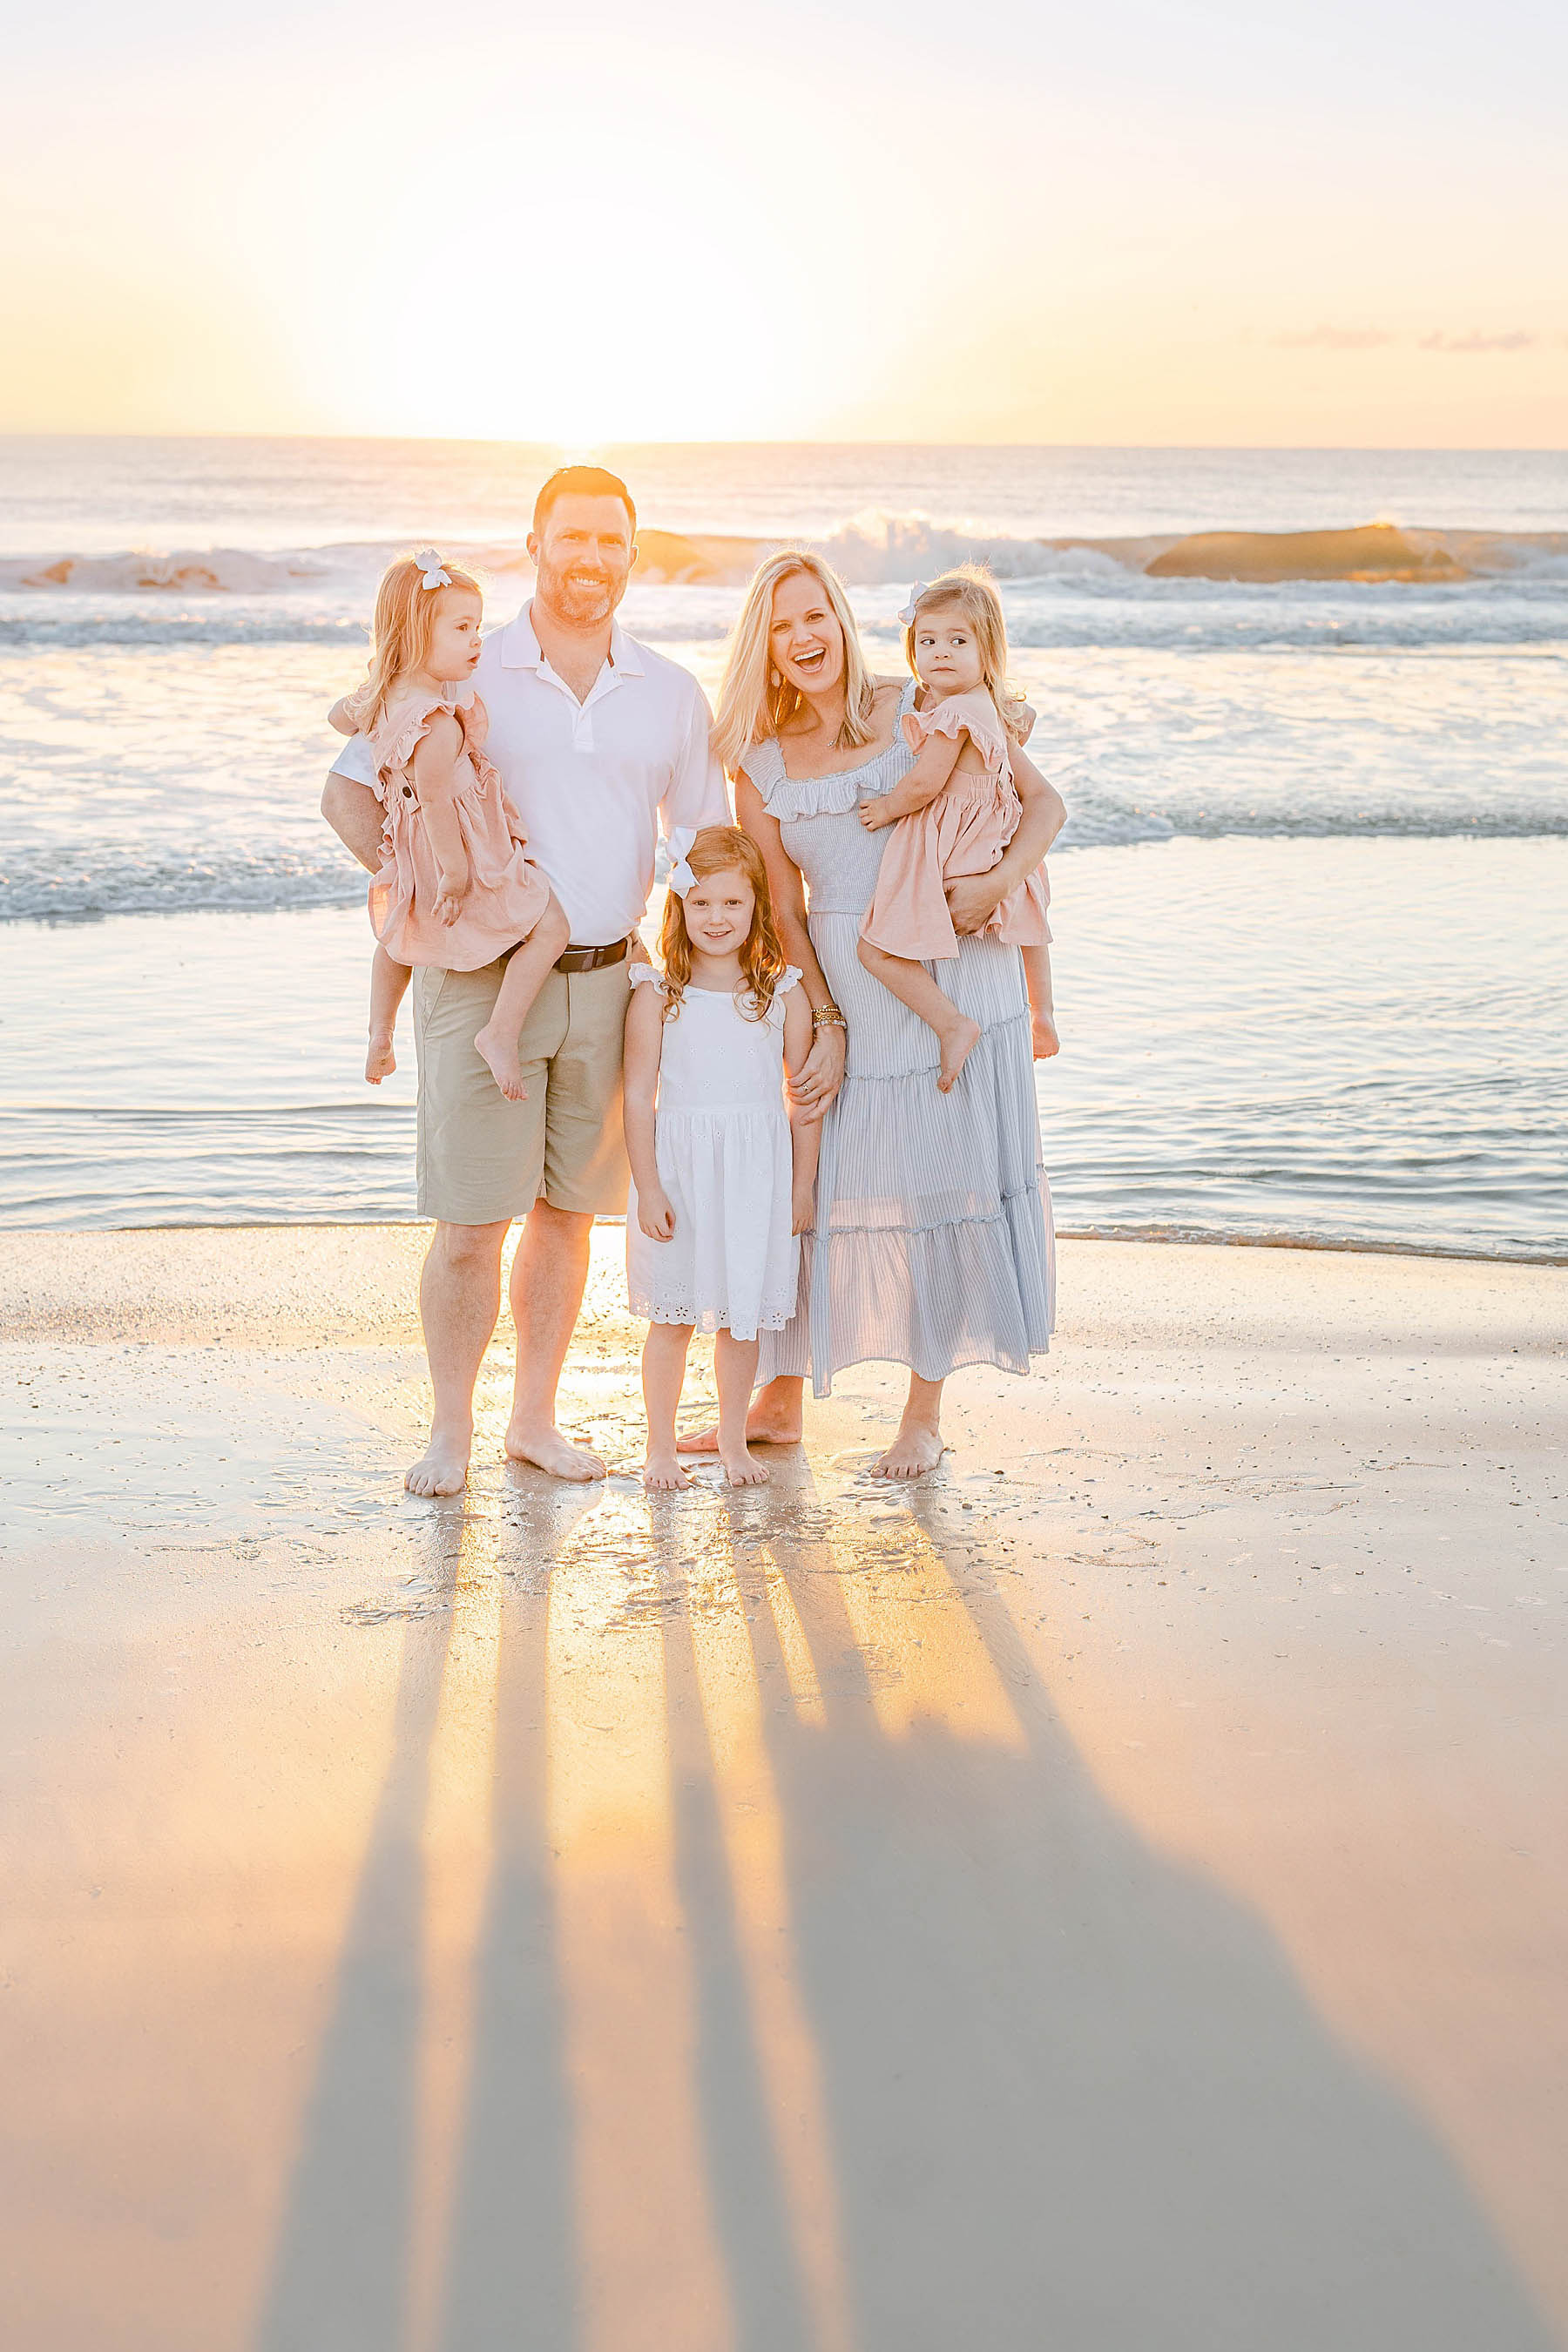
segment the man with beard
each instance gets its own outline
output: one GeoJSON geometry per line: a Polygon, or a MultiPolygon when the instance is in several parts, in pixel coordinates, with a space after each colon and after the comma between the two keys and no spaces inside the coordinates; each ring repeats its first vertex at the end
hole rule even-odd
{"type": "MultiPolygon", "coordinates": [[[[511,1220],[527,1219],[511,1269],[510,1303],[517,1333],[516,1390],[505,1452],[560,1477],[584,1482],[605,1475],[605,1463],[556,1428],[555,1392],[584,1294],[594,1215],[625,1213],[629,1180],[621,1125],[621,1061],[629,943],[653,886],[658,830],[729,822],[723,771],[709,748],[710,712],[690,673],[628,637],[615,620],[636,555],[636,508],[623,481],[597,467],[566,467],[540,488],[527,548],[537,571],[533,598],[509,625],[487,637],[474,682],[490,719],[487,747],[521,815],[531,855],[546,874],[571,924],[571,941],[530,1012],[519,1045],[526,1101],[504,1097],[472,1041],[489,1018],[504,963],[465,973],[417,969],[413,987],[419,1068],[417,1144],[418,1210],[437,1222],[421,1280],[421,1313],[435,1401],[429,1446],[405,1479],[416,1495],[456,1494],[467,1480],[476,1378],[500,1309],[501,1249],[511,1220]]],[[[321,812],[363,866],[376,870],[382,827],[363,738],[352,740],[329,777],[321,812]]]]}

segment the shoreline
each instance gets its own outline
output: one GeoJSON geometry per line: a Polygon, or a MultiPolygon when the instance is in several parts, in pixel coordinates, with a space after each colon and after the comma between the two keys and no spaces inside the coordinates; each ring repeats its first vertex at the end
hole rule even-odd
{"type": "MultiPolygon", "coordinates": [[[[512,1369],[505,1328],[481,1369],[474,1472],[465,1496],[425,1504],[401,1491],[426,1402],[414,1291],[419,1230],[405,1225],[0,1234],[6,1604],[0,1654],[0,1864],[11,1891],[0,1963],[14,2052],[1,2129],[0,2257],[28,2345],[211,2352],[311,2339],[325,2310],[374,2315],[376,2343],[478,2342],[526,2290],[541,2345],[734,2352],[736,2312],[798,2308],[802,2343],[970,2342],[1034,2352],[1045,2310],[1088,2352],[1183,2337],[1214,2347],[1559,2352],[1568,2346],[1568,2025],[1557,1990],[1568,1961],[1568,1589],[1559,1434],[1568,1414],[1568,1270],[1386,1254],[1063,1242],[1058,1333],[1029,1375],[955,1374],[940,1469],[905,1490],[866,1478],[901,1387],[886,1366],[846,1373],[760,1489],[643,1493],[636,1354],[613,1228],[600,1228],[562,1418],[607,1456],[608,1479],[570,1490],[500,1458],[512,1369]]],[[[699,1347],[687,1406],[705,1410],[708,1357],[699,1347]]]]}
{"type": "MultiPolygon", "coordinates": [[[[1310,1255],[1410,1258],[1443,1263],[1550,1268],[1568,1266],[1568,1250],[1540,1252],[1469,1250],[1380,1239],[1319,1238],[1288,1234],[1262,1234],[1214,1233],[1185,1226],[1154,1227],[1065,1226],[1055,1226],[1057,1241],[1140,1246],[1300,1252],[1310,1255]]],[[[405,1217],[377,1216],[363,1219],[287,1217],[223,1221],[177,1221],[121,1225],[46,1226],[0,1225],[0,1240],[38,1238],[287,1231],[357,1233],[432,1228],[434,1221],[416,1214],[405,1217]]],[[[624,1229],[626,1218],[604,1213],[594,1218],[595,1228],[624,1229]]]]}

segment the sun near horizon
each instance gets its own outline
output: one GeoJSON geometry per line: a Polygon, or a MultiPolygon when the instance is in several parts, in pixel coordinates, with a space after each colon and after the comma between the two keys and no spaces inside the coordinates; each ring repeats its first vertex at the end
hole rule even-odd
{"type": "Polygon", "coordinates": [[[131,22],[89,0],[72,16],[32,21],[15,39],[1,184],[14,231],[0,264],[0,296],[16,330],[0,401],[0,431],[428,436],[567,444],[742,440],[1557,447],[1568,419],[1568,297],[1559,263],[1568,216],[1551,90],[1568,71],[1568,38],[1521,0],[1495,10],[1482,55],[1459,12],[1329,0],[1262,24],[1233,0],[1189,15],[1131,0],[1093,16],[992,0],[955,26],[927,0],[774,21],[684,0],[657,27],[616,0],[585,31],[482,0],[457,34],[417,6],[238,9],[216,31],[182,0],[131,22]]]}

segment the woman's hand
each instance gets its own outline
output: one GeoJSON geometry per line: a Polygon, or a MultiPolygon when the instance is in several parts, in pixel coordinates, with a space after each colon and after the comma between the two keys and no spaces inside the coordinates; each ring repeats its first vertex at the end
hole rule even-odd
{"type": "Polygon", "coordinates": [[[825,1114],[842,1085],[847,1054],[847,1033],[842,1026],[832,1023],[816,1030],[812,1050],[797,1074],[786,1073],[786,1088],[789,1098],[806,1120],[817,1120],[825,1114]]]}
{"type": "Polygon", "coordinates": [[[983,929],[1006,893],[1007,885],[998,886],[996,877],[1002,869],[998,866],[986,875],[956,877],[943,887],[954,929],[961,934],[973,933],[983,929]]]}
{"type": "Polygon", "coordinates": [[[668,1242],[674,1234],[676,1221],[672,1204],[662,1190],[657,1189],[646,1194],[639,1191],[637,1202],[639,1225],[644,1234],[656,1241],[668,1242]]]}

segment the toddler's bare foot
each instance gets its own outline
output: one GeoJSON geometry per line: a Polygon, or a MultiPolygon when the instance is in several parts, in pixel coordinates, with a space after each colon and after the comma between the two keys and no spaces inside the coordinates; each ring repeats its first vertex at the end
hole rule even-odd
{"type": "Polygon", "coordinates": [[[771,1471],[753,1457],[743,1444],[740,1447],[720,1448],[720,1458],[728,1482],[733,1486],[746,1486],[771,1482],[771,1471]]]}
{"type": "Polygon", "coordinates": [[[527,1090],[521,1079],[516,1037],[501,1038],[488,1027],[479,1033],[474,1040],[476,1047],[490,1070],[501,1093],[511,1101],[527,1100],[527,1090]]]}
{"type": "Polygon", "coordinates": [[[1032,1017],[1033,1058],[1047,1059],[1056,1056],[1059,1051],[1059,1039],[1053,1016],[1037,1011],[1032,1017]]]}
{"type": "Polygon", "coordinates": [[[370,1038],[365,1068],[365,1076],[368,1083],[378,1085],[397,1068],[391,1034],[376,1034],[370,1038]]]}
{"type": "Polygon", "coordinates": [[[689,1488],[694,1483],[672,1453],[650,1450],[642,1472],[643,1484],[649,1491],[667,1491],[689,1488]]]}
{"type": "Polygon", "coordinates": [[[426,1453],[405,1473],[405,1486],[412,1494],[426,1497],[451,1496],[462,1492],[467,1481],[471,1438],[471,1432],[433,1430],[426,1453]]]}
{"type": "Polygon", "coordinates": [[[952,1027],[941,1034],[941,1063],[938,1080],[939,1091],[949,1092],[955,1083],[970,1053],[982,1034],[979,1024],[966,1016],[957,1016],[952,1027]]]}

